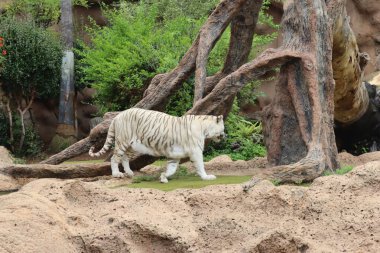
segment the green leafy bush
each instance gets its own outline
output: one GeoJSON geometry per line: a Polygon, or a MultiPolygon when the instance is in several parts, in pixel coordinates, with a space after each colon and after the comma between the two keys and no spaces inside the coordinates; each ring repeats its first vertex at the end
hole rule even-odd
{"type": "MultiPolygon", "coordinates": [[[[40,155],[43,147],[43,143],[36,131],[32,127],[28,126],[26,129],[25,140],[23,148],[20,150],[16,150],[12,153],[18,157],[30,157],[34,156],[35,157],[40,155]]],[[[10,150],[15,143],[10,143],[9,128],[8,119],[4,113],[0,112],[0,146],[4,146],[10,150]]],[[[21,122],[19,116],[14,116],[13,123],[14,121],[14,137],[15,141],[19,141],[21,134],[21,122]]]]}
{"type": "Polygon", "coordinates": [[[233,160],[248,160],[257,157],[266,156],[266,150],[262,142],[262,127],[260,122],[250,121],[246,119],[238,114],[238,107],[236,101],[234,102],[233,108],[228,117],[225,123],[225,130],[227,134],[227,138],[219,143],[211,143],[206,147],[205,152],[205,160],[209,160],[216,156],[224,154],[228,154],[233,160]]]}
{"type": "Polygon", "coordinates": [[[0,37],[4,38],[4,44],[3,49],[7,52],[1,68],[0,77],[4,89],[7,94],[11,94],[15,97],[29,98],[34,90],[38,98],[49,98],[57,96],[59,91],[62,55],[62,49],[58,38],[51,33],[43,29],[38,27],[32,22],[25,22],[10,18],[2,18],[0,21],[0,37]]]}
{"type": "Polygon", "coordinates": [[[18,145],[9,141],[8,145],[11,145],[14,152],[20,155],[34,155],[40,152],[40,146],[39,139],[33,130],[27,127],[23,123],[23,117],[30,107],[35,98],[49,98],[56,97],[59,93],[62,51],[59,39],[49,32],[42,28],[38,27],[32,22],[26,22],[10,18],[0,18],[0,37],[3,38],[2,49],[6,52],[3,56],[0,71],[0,82],[4,91],[11,102],[10,106],[14,112],[20,113],[18,117],[11,116],[11,119],[17,121],[13,125],[13,136],[8,138],[19,141],[18,145]]]}
{"type": "Polygon", "coordinates": [[[97,90],[96,101],[103,111],[116,110],[122,110],[132,106],[141,99],[143,91],[147,86],[154,75],[166,72],[175,66],[191,44],[202,22],[187,17],[179,16],[166,22],[157,21],[162,14],[156,4],[150,5],[142,1],[138,4],[125,4],[120,10],[107,12],[110,26],[102,28],[95,26],[89,30],[91,37],[91,45],[80,44],[81,49],[75,51],[79,58],[78,74],[82,76],[81,82],[87,85],[91,85],[97,90]]]}
{"type": "MultiPolygon", "coordinates": [[[[10,16],[16,16],[25,20],[34,20],[38,26],[44,27],[48,27],[54,24],[58,23],[60,15],[60,0],[13,0],[10,5],[6,9],[6,14],[10,16]]],[[[71,2],[75,5],[87,6],[87,0],[75,0],[71,2]]]]}

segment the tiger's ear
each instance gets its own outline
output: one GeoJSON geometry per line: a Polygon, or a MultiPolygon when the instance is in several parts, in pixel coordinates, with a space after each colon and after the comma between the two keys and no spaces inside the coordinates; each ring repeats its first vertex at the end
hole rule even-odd
{"type": "Polygon", "coordinates": [[[223,115],[219,115],[218,117],[217,115],[217,123],[218,123],[223,120],[223,115]]]}

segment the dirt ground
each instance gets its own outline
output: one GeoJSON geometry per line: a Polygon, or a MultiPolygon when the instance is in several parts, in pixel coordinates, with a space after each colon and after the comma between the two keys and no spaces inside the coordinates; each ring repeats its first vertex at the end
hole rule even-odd
{"type": "MultiPolygon", "coordinates": [[[[263,181],[246,193],[242,191],[242,185],[218,185],[194,190],[184,189],[167,192],[150,189],[132,189],[124,187],[115,187],[117,181],[107,176],[95,180],[87,179],[62,180],[58,179],[39,179],[26,184],[17,192],[0,196],[0,253],[11,252],[170,252],[372,252],[379,252],[380,244],[380,162],[367,162],[379,158],[379,151],[358,159],[347,154],[339,154],[341,162],[352,164],[365,162],[363,166],[358,166],[351,172],[342,176],[331,176],[318,178],[308,187],[283,185],[277,187],[268,181],[263,181]]],[[[220,157],[207,165],[209,171],[225,174],[229,171],[239,174],[255,170],[250,166],[265,167],[265,160],[231,162],[227,157],[220,157]]]]}

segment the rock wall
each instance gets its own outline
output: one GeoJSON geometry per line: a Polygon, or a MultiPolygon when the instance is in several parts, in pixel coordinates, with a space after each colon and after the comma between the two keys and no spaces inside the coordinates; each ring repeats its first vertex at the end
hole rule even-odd
{"type": "MultiPolygon", "coordinates": [[[[30,111],[31,118],[35,123],[36,128],[44,143],[48,145],[55,135],[58,124],[58,100],[50,100],[44,101],[38,100],[34,102],[30,111]]],[[[97,109],[95,106],[88,103],[94,93],[93,89],[87,88],[78,93],[77,104],[77,115],[78,123],[77,136],[79,139],[83,138],[87,136],[90,130],[90,119],[97,113],[97,109]]]]}

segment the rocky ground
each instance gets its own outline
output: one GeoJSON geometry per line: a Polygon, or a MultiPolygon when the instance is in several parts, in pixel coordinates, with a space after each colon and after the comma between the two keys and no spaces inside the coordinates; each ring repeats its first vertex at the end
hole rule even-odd
{"type": "MultiPolygon", "coordinates": [[[[275,186],[268,181],[263,181],[246,193],[242,191],[241,185],[222,185],[193,190],[182,189],[170,192],[148,189],[132,189],[124,187],[115,187],[115,181],[106,176],[94,181],[87,179],[39,179],[26,184],[17,192],[0,196],[0,252],[174,252],[379,252],[380,244],[380,162],[374,161],[357,167],[351,172],[342,176],[331,176],[318,178],[308,187],[283,185],[275,186]]],[[[209,169],[221,173],[228,171],[234,171],[240,174],[255,163],[265,167],[265,160],[234,163],[223,157],[207,165],[209,169]]],[[[379,156],[377,152],[360,159],[346,154],[340,154],[340,160],[352,164],[366,162],[379,156]]]]}

